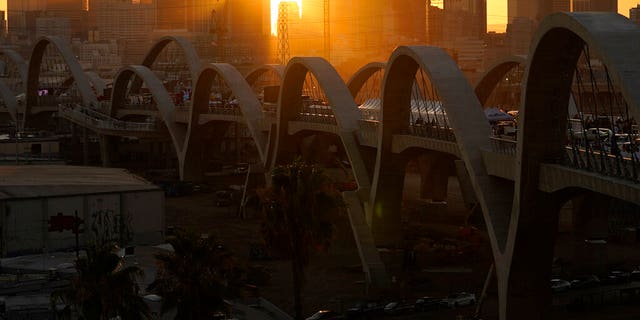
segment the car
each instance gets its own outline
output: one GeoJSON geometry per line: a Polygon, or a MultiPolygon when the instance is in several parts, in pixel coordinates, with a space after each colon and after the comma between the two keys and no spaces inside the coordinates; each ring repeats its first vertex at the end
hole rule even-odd
{"type": "Polygon", "coordinates": [[[618,284],[625,283],[630,281],[630,273],[625,271],[619,270],[612,270],[605,276],[603,281],[607,284],[618,284]]]}
{"type": "Polygon", "coordinates": [[[414,310],[414,305],[412,304],[407,303],[404,301],[399,301],[395,302],[391,302],[385,305],[384,309],[384,313],[390,315],[394,314],[398,314],[410,312],[414,310]]]}
{"type": "Polygon", "coordinates": [[[568,281],[561,279],[551,279],[551,283],[550,284],[552,292],[556,293],[559,292],[563,292],[568,291],[571,287],[571,283],[568,281]]]}
{"type": "Polygon", "coordinates": [[[415,309],[420,311],[435,310],[441,308],[445,305],[445,301],[444,303],[443,299],[425,296],[425,297],[418,298],[415,303],[415,309]]]}
{"type": "Polygon", "coordinates": [[[231,191],[227,190],[217,190],[215,194],[215,205],[218,207],[226,207],[231,205],[233,201],[233,194],[231,191]]]}
{"type": "Polygon", "coordinates": [[[600,285],[600,279],[595,275],[585,275],[583,276],[578,276],[574,278],[574,279],[570,281],[571,287],[571,288],[576,289],[583,289],[596,287],[600,285]]]}
{"type": "Polygon", "coordinates": [[[364,302],[358,303],[352,307],[347,309],[345,313],[346,313],[347,318],[351,319],[364,318],[374,317],[379,315],[383,313],[384,309],[384,305],[374,301],[364,302]]]}
{"type": "Polygon", "coordinates": [[[640,269],[635,269],[637,270],[633,270],[630,274],[630,280],[633,281],[640,281],[640,269]]]}
{"type": "Polygon", "coordinates": [[[249,164],[247,163],[238,163],[236,167],[235,172],[239,174],[246,174],[249,170],[249,164]]]}
{"type": "Polygon", "coordinates": [[[308,317],[304,320],[318,320],[337,319],[344,319],[344,317],[339,313],[332,310],[324,309],[318,311],[309,317],[308,317]]]}
{"type": "Polygon", "coordinates": [[[443,300],[446,306],[453,308],[461,306],[467,306],[475,304],[476,299],[475,294],[471,293],[463,292],[455,293],[450,295],[443,300]]]}

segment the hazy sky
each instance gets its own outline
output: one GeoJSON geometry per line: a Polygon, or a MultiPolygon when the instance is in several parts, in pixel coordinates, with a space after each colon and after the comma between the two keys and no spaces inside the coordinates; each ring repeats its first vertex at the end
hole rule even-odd
{"type": "MultiPolygon", "coordinates": [[[[507,18],[507,0],[487,0],[488,22],[489,30],[500,31],[504,31],[505,26],[507,18]]],[[[619,6],[619,13],[628,16],[629,12],[629,8],[634,7],[640,3],[640,0],[618,0],[619,6]]],[[[0,9],[6,11],[6,0],[0,0],[0,9]]]]}

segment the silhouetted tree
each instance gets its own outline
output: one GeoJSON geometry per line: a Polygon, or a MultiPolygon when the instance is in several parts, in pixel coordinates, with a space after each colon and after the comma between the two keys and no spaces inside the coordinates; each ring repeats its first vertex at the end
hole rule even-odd
{"type": "Polygon", "coordinates": [[[149,290],[163,297],[161,310],[163,314],[175,307],[177,311],[176,319],[211,319],[214,314],[223,310],[224,306],[224,299],[231,298],[238,296],[241,290],[243,272],[237,265],[236,261],[231,252],[223,246],[215,237],[203,236],[184,230],[176,230],[175,236],[168,239],[168,243],[172,245],[174,252],[156,254],[158,268],[155,281],[149,286],[149,290]]]}
{"type": "Polygon", "coordinates": [[[78,319],[93,320],[104,320],[118,317],[124,320],[150,319],[150,313],[147,305],[139,294],[140,289],[136,279],[143,276],[143,270],[136,266],[122,267],[123,259],[113,252],[118,248],[112,244],[102,243],[89,246],[86,250],[86,257],[79,257],[75,263],[77,274],[72,280],[69,287],[52,293],[51,299],[54,306],[60,303],[66,306],[62,313],[69,315],[72,307],[77,311],[78,319]]]}
{"type": "Polygon", "coordinates": [[[301,160],[297,160],[289,165],[276,167],[272,172],[271,186],[260,192],[264,216],[263,233],[267,246],[278,254],[292,260],[293,291],[296,319],[303,319],[302,295],[305,279],[305,269],[309,261],[310,254],[315,251],[324,251],[328,249],[332,235],[334,220],[344,207],[344,203],[340,194],[336,191],[332,182],[326,174],[318,167],[306,164],[301,160]]]}

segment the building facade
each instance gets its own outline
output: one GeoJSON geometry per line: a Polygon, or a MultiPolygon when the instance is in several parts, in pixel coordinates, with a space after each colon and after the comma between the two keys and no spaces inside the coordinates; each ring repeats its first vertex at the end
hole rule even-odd
{"type": "Polygon", "coordinates": [[[640,4],[638,4],[637,7],[633,8],[630,8],[629,14],[630,20],[640,26],[640,4]]]}

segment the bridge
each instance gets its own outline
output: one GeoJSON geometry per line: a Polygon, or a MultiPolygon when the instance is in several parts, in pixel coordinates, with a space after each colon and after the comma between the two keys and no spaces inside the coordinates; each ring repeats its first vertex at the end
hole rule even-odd
{"type": "Polygon", "coordinates": [[[577,195],[597,195],[586,200],[584,207],[606,209],[606,199],[614,198],[640,205],[639,163],[634,119],[640,119],[640,46],[640,29],[621,15],[604,13],[558,13],[545,18],[536,32],[529,57],[510,57],[492,67],[475,87],[469,84],[453,60],[441,48],[422,46],[398,46],[387,61],[367,64],[345,83],[331,65],[320,57],[295,57],[285,66],[263,65],[244,76],[229,63],[202,64],[191,44],[179,37],[160,38],[140,65],[124,66],[114,78],[109,96],[105,95],[104,83],[82,69],[66,44],[54,37],[42,37],[36,44],[27,64],[8,49],[0,50],[0,58],[7,66],[0,89],[4,107],[16,124],[16,130],[24,128],[39,111],[54,107],[59,115],[100,135],[103,164],[108,165],[115,136],[168,136],[175,151],[181,179],[201,180],[205,165],[203,156],[233,123],[245,126],[253,140],[260,160],[266,169],[289,162],[301,154],[311,160],[324,154],[308,150],[325,150],[334,143],[346,157],[357,190],[343,192],[367,282],[372,287],[386,287],[390,282],[375,246],[399,240],[402,190],[408,159],[420,158],[423,198],[445,200],[448,177],[455,174],[483,211],[496,267],[500,319],[548,319],[551,311],[550,268],[560,207],[577,195]],[[516,135],[498,136],[482,109],[498,103],[518,111],[516,135]],[[311,136],[311,146],[303,147],[311,136]]]}

